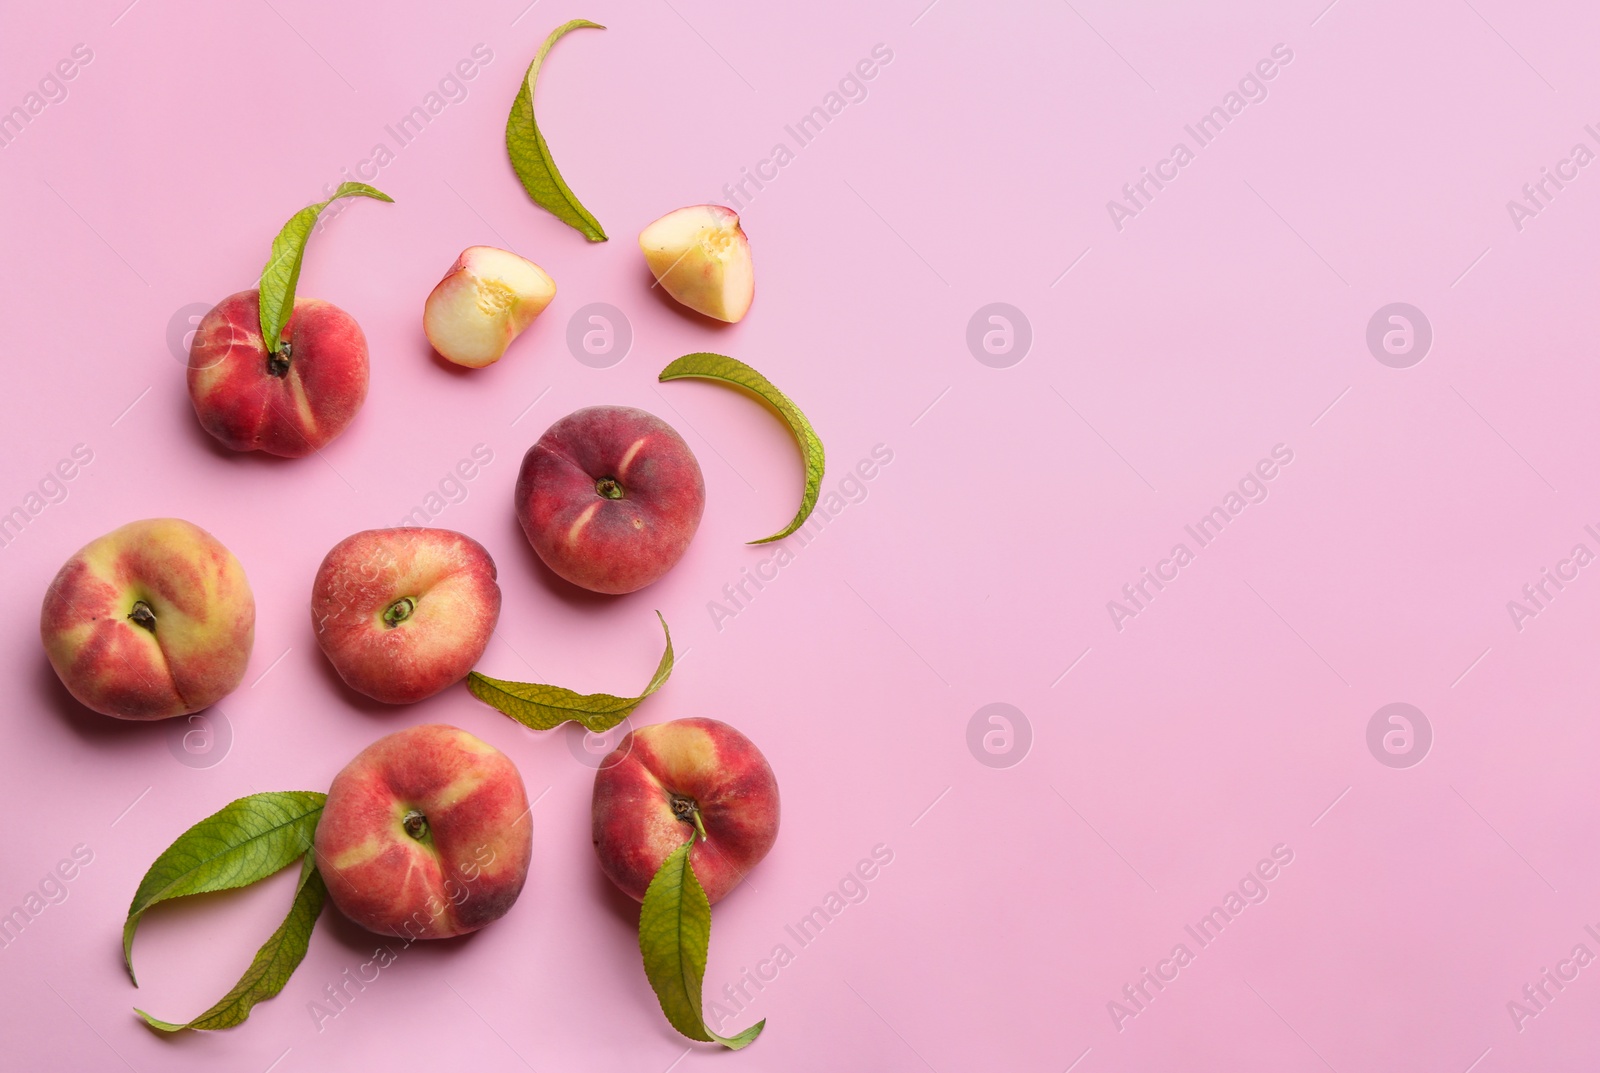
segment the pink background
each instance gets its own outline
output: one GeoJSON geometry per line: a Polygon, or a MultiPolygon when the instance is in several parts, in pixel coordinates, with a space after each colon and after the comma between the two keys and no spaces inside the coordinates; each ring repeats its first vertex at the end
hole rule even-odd
{"type": "Polygon", "coordinates": [[[0,295],[6,344],[0,508],[16,507],[78,443],[94,460],[0,552],[4,662],[13,686],[0,775],[7,794],[0,908],[18,904],[79,843],[94,860],[0,955],[0,1023],[12,1069],[806,1069],[1578,1070],[1599,1061],[1600,963],[1519,1026],[1507,1005],[1600,923],[1600,820],[1594,807],[1600,568],[1588,566],[1519,630],[1506,606],[1600,524],[1593,351],[1600,172],[1586,167],[1518,230],[1505,207],[1600,121],[1599,18],[1575,5],[1443,0],[1230,5],[925,2],[767,7],[699,0],[478,5],[114,2],[12,7],[0,36],[0,108],[10,109],[81,42],[94,57],[0,155],[0,295]],[[305,608],[311,575],[327,548],[352,531],[398,523],[480,442],[494,459],[433,522],[479,538],[498,560],[506,607],[485,671],[619,693],[642,685],[660,650],[655,608],[672,624],[682,664],[637,721],[713,715],[746,730],[778,771],[786,814],[776,850],[716,911],[706,1001],[785,943],[794,958],[723,1030],[769,1017],[766,1035],[739,1057],[685,1044],[662,1020],[637,961],[634,908],[601,877],[587,839],[590,782],[576,733],[528,733],[457,689],[408,709],[380,708],[344,691],[315,646],[305,608]],[[282,914],[293,878],[152,911],[139,934],[137,991],[119,966],[118,929],[142,870],[187,825],[249,791],[319,788],[379,734],[431,720],[459,724],[509,752],[536,797],[534,871],[516,909],[476,937],[412,948],[320,1027],[309,1005],[380,944],[329,909],[288,988],[232,1032],[158,1038],[130,1008],[181,1021],[223,993],[282,914]],[[71,703],[40,654],[34,612],[49,577],[75,548],[124,521],[163,514],[192,518],[236,551],[260,599],[257,642],[244,686],[220,706],[232,742],[179,763],[175,725],[118,725],[71,703]],[[168,331],[256,277],[281,221],[351,169],[479,43],[494,59],[373,179],[397,204],[353,203],[313,240],[300,289],[355,314],[372,342],[372,392],[357,422],[319,457],[290,462],[220,452],[195,424],[168,331]],[[519,456],[557,416],[595,402],[642,405],[682,430],[705,468],[709,507],[697,541],[665,580],[623,599],[588,599],[543,572],[508,509],[519,456]],[[894,59],[745,209],[760,291],[744,324],[712,328],[652,292],[633,236],[666,209],[722,196],[881,42],[894,59]],[[880,443],[894,460],[735,617],[715,626],[707,604],[772,551],[743,545],[786,521],[800,492],[796,449],[770,414],[715,385],[654,382],[669,359],[700,348],[730,352],[765,371],[809,412],[829,448],[828,491],[880,443]],[[433,359],[419,328],[422,299],[461,247],[477,242],[516,248],[559,281],[555,303],[497,367],[463,375],[433,359]],[[613,236],[596,247],[527,202],[504,157],[502,125],[527,61],[551,27],[579,15],[610,26],[564,39],[543,74],[537,110],[564,174],[613,236]],[[1105,206],[1280,43],[1293,55],[1244,112],[1118,231],[1105,206]],[[1119,631],[1106,608],[1279,443],[1294,453],[1267,490],[1119,631]],[[619,306],[635,333],[625,361],[592,369],[567,350],[567,321],[591,301],[619,306]],[[991,301],[1017,306],[1032,325],[1032,350],[1006,369],[980,364],[965,342],[969,318],[991,301]],[[1391,369],[1367,350],[1367,321],[1392,301],[1422,309],[1435,340],[1419,365],[1391,369]],[[1367,749],[1368,720],[1392,701],[1419,707],[1434,733],[1423,763],[1390,768],[1367,749]],[[1280,843],[1294,858],[1207,949],[1185,932],[1280,843]],[[785,933],[880,843],[894,861],[807,947],[785,933]],[[1023,755],[968,750],[968,721],[994,701],[1017,706],[1032,735],[1023,755]],[[1121,1026],[1107,1005],[1182,941],[1194,960],[1121,1026]]]}

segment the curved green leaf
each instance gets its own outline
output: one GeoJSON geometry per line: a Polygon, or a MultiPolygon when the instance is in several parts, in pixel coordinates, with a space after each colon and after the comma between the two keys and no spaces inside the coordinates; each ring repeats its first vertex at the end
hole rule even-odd
{"type": "Polygon", "coordinates": [[[818,498],[825,467],[824,445],[801,410],[774,385],[755,369],[733,358],[715,353],[702,352],[683,356],[669,364],[659,375],[660,382],[683,378],[701,378],[718,380],[736,385],[756,395],[772,406],[784,419],[797,439],[805,470],[805,483],[801,506],[796,515],[784,529],[770,536],[749,543],[762,544],[782,539],[797,530],[809,516],[818,498]]]}
{"type": "Polygon", "coordinates": [[[538,128],[533,109],[533,93],[538,74],[544,60],[557,40],[575,28],[606,28],[589,20],[575,19],[556,28],[540,47],[528,69],[508,117],[506,128],[506,144],[511,163],[519,179],[532,200],[581,233],[591,242],[606,241],[607,236],[598,221],[577,199],[557,169],[545,138],[538,128]]]}
{"type": "Polygon", "coordinates": [[[718,1043],[735,1051],[751,1044],[764,1028],[765,1018],[731,1038],[722,1037],[705,1026],[702,1010],[702,988],[710,934],[711,914],[709,901],[695,876],[690,858],[694,835],[688,841],[669,854],[647,888],[640,913],[639,942],[646,973],[666,1017],[676,1030],[691,1040],[718,1043]]]}
{"type": "Polygon", "coordinates": [[[299,791],[255,794],[236,800],[190,828],[166,849],[143,876],[130,907],[122,935],[125,964],[136,985],[130,954],[135,932],[144,911],[161,902],[188,895],[241,888],[277,872],[308,852],[327,795],[317,792],[299,791]]]}
{"type": "Polygon", "coordinates": [[[670,676],[674,661],[670,632],[663,617],[657,611],[666,639],[666,647],[653,677],[639,696],[626,698],[603,693],[584,695],[559,686],[501,680],[473,672],[468,677],[467,688],[477,698],[532,729],[547,730],[573,720],[596,734],[611,729],[623,721],[640,703],[659,689],[670,676]]]}
{"type": "Polygon", "coordinates": [[[134,1009],[151,1027],[167,1033],[186,1029],[213,1030],[232,1027],[243,1022],[257,1002],[272,998],[280,992],[306,953],[313,928],[326,900],[326,887],[314,864],[313,853],[304,854],[295,897],[285,920],[257,952],[251,964],[228,994],[199,1016],[183,1024],[162,1021],[139,1009],[134,1009]]]}
{"type": "Polygon", "coordinates": [[[275,355],[281,347],[283,330],[292,314],[296,289],[301,270],[306,243],[321,211],[334,201],[349,196],[362,196],[393,203],[392,197],[364,183],[344,181],[328,200],[308,206],[293,215],[274,239],[270,258],[261,275],[259,304],[263,344],[275,355]]]}

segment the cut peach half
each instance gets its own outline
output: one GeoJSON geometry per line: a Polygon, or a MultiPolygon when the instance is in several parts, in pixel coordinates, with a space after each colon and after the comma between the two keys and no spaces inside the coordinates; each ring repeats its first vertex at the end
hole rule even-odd
{"type": "Polygon", "coordinates": [[[512,342],[548,305],[557,291],[553,279],[537,265],[515,253],[489,246],[474,246],[464,250],[426,300],[423,321],[424,331],[435,350],[449,362],[478,369],[498,361],[512,342]]]}
{"type": "Polygon", "coordinates": [[[678,209],[658,219],[640,232],[640,245],[654,278],[671,297],[689,308],[720,321],[737,322],[745,316],[751,304],[754,290],[753,267],[749,243],[736,212],[723,206],[706,204],[678,209]]]}

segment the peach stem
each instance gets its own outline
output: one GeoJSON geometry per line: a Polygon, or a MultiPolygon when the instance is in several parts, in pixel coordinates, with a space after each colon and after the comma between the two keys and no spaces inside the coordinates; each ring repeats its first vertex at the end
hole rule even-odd
{"type": "Polygon", "coordinates": [[[269,375],[279,378],[285,377],[289,369],[292,352],[292,348],[289,340],[282,340],[278,349],[269,353],[267,358],[266,369],[269,375]]]}
{"type": "Polygon", "coordinates": [[[675,817],[686,823],[692,822],[699,833],[701,841],[708,841],[708,836],[697,803],[690,796],[673,793],[670,802],[675,817]]]}
{"type": "Polygon", "coordinates": [[[403,817],[402,823],[408,835],[415,839],[419,840],[427,834],[428,826],[425,815],[420,811],[413,809],[403,817]]]}
{"type": "Polygon", "coordinates": [[[142,600],[138,600],[134,604],[128,616],[135,624],[153,633],[156,627],[156,619],[154,613],[147,603],[142,600]]]}
{"type": "Polygon", "coordinates": [[[382,617],[386,625],[391,628],[406,620],[414,613],[415,603],[411,597],[403,597],[389,606],[383,613],[382,617]]]}

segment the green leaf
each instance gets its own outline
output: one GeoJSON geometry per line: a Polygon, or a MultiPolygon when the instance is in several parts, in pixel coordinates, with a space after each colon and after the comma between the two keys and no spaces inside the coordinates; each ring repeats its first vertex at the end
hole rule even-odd
{"type": "Polygon", "coordinates": [[[538,128],[533,109],[533,92],[542,63],[557,40],[575,28],[606,28],[589,20],[575,19],[556,28],[540,47],[528,69],[508,117],[506,128],[506,145],[513,168],[531,199],[562,221],[580,232],[591,242],[606,241],[607,236],[598,221],[578,200],[564,180],[554,162],[546,140],[538,128]]]}
{"type": "Polygon", "coordinates": [[[312,852],[304,855],[295,897],[285,920],[257,952],[251,964],[228,994],[206,1011],[190,1021],[180,1024],[162,1021],[139,1009],[134,1009],[150,1026],[164,1032],[174,1032],[186,1029],[213,1030],[232,1027],[246,1020],[253,1005],[279,994],[306,953],[313,928],[328,896],[324,882],[315,866],[312,852]]]}
{"type": "Polygon", "coordinates": [[[718,1043],[736,1051],[752,1043],[765,1026],[765,1018],[731,1038],[722,1037],[705,1026],[702,1010],[702,986],[710,935],[711,915],[709,902],[695,875],[689,855],[695,838],[692,834],[690,840],[669,854],[647,888],[640,913],[639,942],[646,973],[666,1017],[676,1030],[691,1040],[718,1043]]]}
{"type": "Polygon", "coordinates": [[[272,875],[309,852],[326,795],[316,791],[258,793],[235,801],[190,828],[159,856],[142,879],[131,904],[123,932],[124,961],[136,985],[130,954],[135,932],[143,913],[153,905],[182,896],[240,888],[272,875]]]}
{"type": "Polygon", "coordinates": [[[683,356],[669,364],[659,375],[660,382],[683,378],[699,378],[719,380],[739,386],[756,395],[775,409],[784,419],[797,439],[805,470],[805,484],[801,505],[793,520],[782,530],[770,536],[748,543],[762,544],[782,539],[797,530],[809,516],[818,498],[825,467],[824,446],[801,410],[774,385],[755,369],[733,358],[713,353],[702,352],[683,356]]]}
{"type": "Polygon", "coordinates": [[[470,692],[480,700],[532,729],[547,730],[573,720],[596,734],[619,725],[640,703],[659,689],[671,675],[674,659],[670,633],[663,617],[657,611],[666,639],[666,647],[654,675],[640,695],[626,698],[603,693],[584,695],[559,686],[501,680],[473,672],[468,676],[467,685],[470,692]]]}
{"type": "Polygon", "coordinates": [[[261,275],[259,304],[263,344],[275,355],[282,346],[282,333],[292,314],[296,289],[301,270],[306,243],[320,213],[332,202],[350,196],[362,196],[393,203],[391,197],[368,185],[357,182],[343,182],[329,200],[305,207],[291,217],[273,241],[270,259],[261,275]]]}

